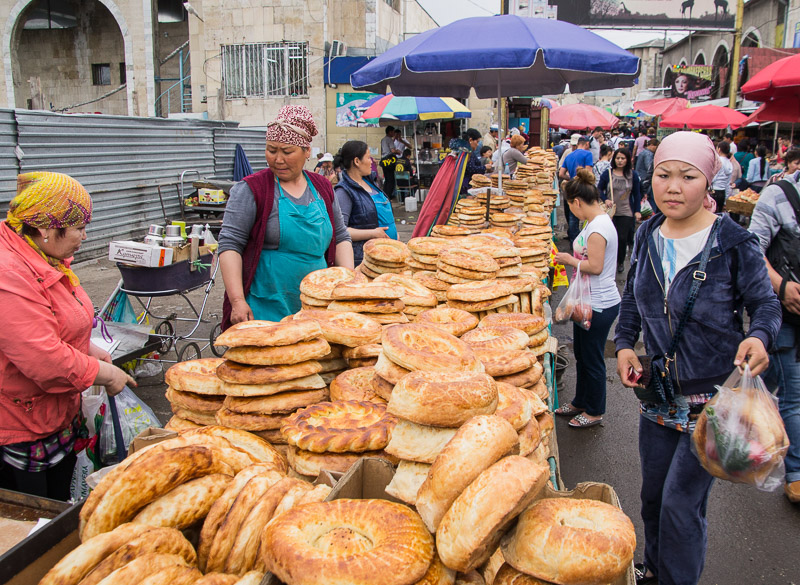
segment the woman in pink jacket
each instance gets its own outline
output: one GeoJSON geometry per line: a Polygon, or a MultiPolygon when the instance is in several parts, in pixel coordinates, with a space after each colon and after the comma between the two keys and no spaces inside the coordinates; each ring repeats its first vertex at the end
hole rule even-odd
{"type": "Polygon", "coordinates": [[[85,188],[69,176],[57,173],[37,172],[19,175],[16,197],[11,201],[6,221],[0,224],[0,306],[4,312],[0,334],[0,474],[13,490],[66,501],[76,458],[73,449],[79,425],[81,392],[93,384],[104,385],[109,395],[118,394],[126,384],[136,385],[124,371],[112,365],[110,355],[89,342],[93,320],[93,306],[70,267],[70,261],[86,236],[85,228],[91,217],[92,201],[85,188]]]}

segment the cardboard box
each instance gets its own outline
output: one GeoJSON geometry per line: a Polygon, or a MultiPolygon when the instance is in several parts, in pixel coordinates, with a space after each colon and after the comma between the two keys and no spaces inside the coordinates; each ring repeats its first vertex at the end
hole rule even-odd
{"type": "Polygon", "coordinates": [[[172,264],[173,260],[173,248],[168,248],[148,245],[143,243],[128,241],[114,241],[109,244],[109,252],[108,259],[112,261],[146,267],[159,267],[172,264]]]}
{"type": "Polygon", "coordinates": [[[134,438],[129,445],[128,456],[143,448],[178,436],[178,433],[171,430],[155,427],[149,427],[134,437],[134,438]]]}
{"type": "MultiPolygon", "coordinates": [[[[180,247],[172,248],[173,252],[172,263],[175,263],[191,259],[191,244],[188,243],[180,247]]],[[[198,257],[213,253],[209,246],[204,245],[198,247],[198,257]]]]}
{"type": "Polygon", "coordinates": [[[224,202],[226,199],[226,195],[222,189],[217,189],[200,188],[198,191],[198,200],[201,202],[212,202],[210,203],[224,202]]]}

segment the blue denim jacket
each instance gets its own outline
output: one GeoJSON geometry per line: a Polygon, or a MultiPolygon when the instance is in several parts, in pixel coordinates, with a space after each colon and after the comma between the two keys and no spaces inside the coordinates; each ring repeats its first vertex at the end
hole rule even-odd
{"type": "MultiPolygon", "coordinates": [[[[713,391],[713,386],[723,382],[734,368],[733,362],[739,345],[746,336],[759,338],[768,350],[775,342],[781,323],[781,307],[770,283],[763,256],[755,237],[724,215],[722,220],[695,306],[685,329],[676,354],[675,369],[679,390],[683,394],[694,394],[713,391]],[[747,309],[750,319],[749,330],[745,336],[743,325],[743,309],[747,309]]],[[[682,314],[700,255],[675,275],[665,298],[664,277],[659,256],[653,257],[655,246],[648,245],[665,218],[660,212],[644,223],[637,232],[628,276],[622,299],[618,324],[615,333],[616,350],[633,349],[641,332],[647,354],[651,356],[663,355],[668,351],[673,335],[682,314]]]]}

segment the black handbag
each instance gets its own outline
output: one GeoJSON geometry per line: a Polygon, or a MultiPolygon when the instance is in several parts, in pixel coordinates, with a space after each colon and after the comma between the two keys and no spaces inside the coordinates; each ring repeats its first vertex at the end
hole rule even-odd
{"type": "MultiPolygon", "coordinates": [[[[650,403],[662,403],[673,402],[675,395],[675,386],[673,374],[669,367],[674,363],[676,353],[686,325],[692,313],[701,285],[706,279],[706,269],[713,246],[720,221],[719,217],[713,224],[702,253],[698,268],[692,275],[693,280],[683,313],[673,336],[669,349],[663,356],[637,356],[643,368],[642,377],[640,381],[641,386],[634,388],[634,393],[640,401],[650,403]]],[[[651,248],[650,253],[655,253],[651,248]]]]}

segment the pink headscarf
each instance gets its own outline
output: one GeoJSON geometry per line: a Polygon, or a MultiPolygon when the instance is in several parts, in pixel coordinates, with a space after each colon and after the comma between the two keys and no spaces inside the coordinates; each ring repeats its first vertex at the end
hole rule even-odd
{"type": "Polygon", "coordinates": [[[681,161],[697,168],[707,179],[709,187],[712,183],[714,178],[722,166],[712,141],[708,136],[694,132],[680,131],[667,136],[659,145],[655,154],[653,166],[654,170],[660,164],[667,161],[681,161]]]}
{"type": "Polygon", "coordinates": [[[311,144],[311,139],[319,133],[310,110],[306,106],[296,105],[285,105],[280,110],[276,118],[267,125],[266,140],[299,146],[303,148],[309,148],[311,144]]]}

